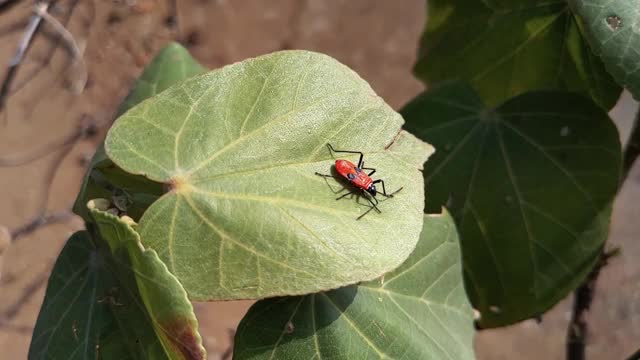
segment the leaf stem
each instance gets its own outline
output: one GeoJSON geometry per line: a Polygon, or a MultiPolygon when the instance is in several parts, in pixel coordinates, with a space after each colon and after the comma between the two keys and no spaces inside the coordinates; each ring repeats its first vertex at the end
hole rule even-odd
{"type": "Polygon", "coordinates": [[[597,279],[604,264],[604,258],[603,253],[600,253],[600,260],[594,267],[586,279],[574,293],[574,300],[571,319],[567,331],[567,360],[585,360],[585,347],[588,330],[588,326],[586,318],[586,313],[590,307],[594,296],[597,279]]]}
{"type": "Polygon", "coordinates": [[[638,350],[628,357],[627,360],[640,360],[640,349],[638,349],[638,350]]]}

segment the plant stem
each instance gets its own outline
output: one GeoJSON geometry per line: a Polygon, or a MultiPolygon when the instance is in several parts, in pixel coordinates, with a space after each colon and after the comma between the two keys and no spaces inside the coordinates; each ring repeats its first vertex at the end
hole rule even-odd
{"type": "MultiPolygon", "coordinates": [[[[583,283],[574,291],[574,300],[571,319],[567,331],[567,347],[566,360],[582,360],[586,359],[585,354],[586,339],[588,335],[588,325],[586,319],[586,314],[590,307],[594,297],[597,280],[602,268],[606,265],[609,258],[619,252],[615,250],[609,253],[605,252],[604,247],[600,254],[600,259],[596,264],[583,283]]],[[[623,164],[619,191],[622,187],[622,184],[626,181],[634,164],[640,153],[640,108],[636,115],[632,128],[631,134],[623,153],[623,164]]],[[[640,349],[636,354],[632,355],[630,359],[640,360],[640,349]]]]}
{"type": "Polygon", "coordinates": [[[600,259],[586,279],[574,293],[574,301],[571,320],[568,327],[567,334],[567,360],[585,360],[585,348],[588,329],[588,325],[586,319],[586,313],[590,307],[594,296],[597,279],[601,270],[604,265],[604,254],[600,253],[600,259]]]}
{"type": "Polygon", "coordinates": [[[628,357],[627,360],[640,360],[640,349],[638,349],[638,350],[628,357]]]}

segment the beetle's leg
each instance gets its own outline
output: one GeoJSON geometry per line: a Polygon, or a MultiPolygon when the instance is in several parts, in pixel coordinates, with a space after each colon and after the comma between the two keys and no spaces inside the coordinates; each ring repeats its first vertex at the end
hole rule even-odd
{"type": "Polygon", "coordinates": [[[331,151],[335,153],[349,153],[358,154],[360,155],[357,167],[360,168],[363,163],[363,153],[358,151],[344,150],[335,150],[332,146],[331,144],[327,143],[327,145],[330,150],[331,151]]]}
{"type": "Polygon", "coordinates": [[[349,188],[347,188],[343,186],[338,190],[337,191],[333,189],[331,185],[328,183],[326,179],[328,178],[332,178],[339,182],[341,182],[344,178],[332,175],[324,174],[323,174],[316,172],[315,174],[324,178],[327,185],[334,194],[337,194],[349,188]]]}
{"type": "Polygon", "coordinates": [[[381,213],[381,212],[377,206],[378,201],[375,197],[371,196],[368,196],[368,192],[367,194],[366,191],[362,190],[362,196],[366,198],[368,198],[367,199],[371,205],[371,207],[365,212],[356,218],[356,220],[359,220],[367,214],[373,210],[375,210],[379,213],[381,213]],[[375,204],[374,202],[375,199],[375,204]]]}
{"type": "Polygon", "coordinates": [[[376,169],[374,168],[370,168],[364,167],[364,163],[363,161],[361,169],[364,170],[372,170],[371,172],[366,175],[370,176],[376,172],[376,169]]]}
{"type": "Polygon", "coordinates": [[[368,210],[359,216],[358,216],[356,220],[359,220],[370,212],[374,209],[374,207],[370,207],[368,210]]]}
{"type": "Polygon", "coordinates": [[[335,176],[326,174],[322,174],[317,172],[315,172],[315,174],[322,177],[329,178],[340,179],[340,177],[335,176]]]}
{"type": "Polygon", "coordinates": [[[382,179],[378,179],[378,180],[373,181],[373,184],[379,183],[382,184],[382,191],[380,194],[386,197],[394,197],[392,196],[403,189],[403,187],[402,187],[390,194],[387,194],[386,191],[384,182],[382,179]]]}
{"type": "Polygon", "coordinates": [[[377,207],[378,201],[374,196],[372,196],[369,194],[364,190],[362,190],[362,192],[363,196],[367,199],[372,206],[378,213],[382,213],[381,212],[377,207]]]}
{"type": "Polygon", "coordinates": [[[346,193],[342,195],[335,199],[338,200],[339,200],[349,195],[351,195],[355,193],[357,191],[353,191],[346,193]]]}

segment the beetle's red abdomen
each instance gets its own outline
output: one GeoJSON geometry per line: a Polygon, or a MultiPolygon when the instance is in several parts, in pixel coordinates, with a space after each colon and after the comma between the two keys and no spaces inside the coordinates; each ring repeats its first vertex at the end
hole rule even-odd
{"type": "Polygon", "coordinates": [[[354,164],[347,160],[336,160],[335,165],[336,171],[342,176],[348,178],[348,174],[351,174],[355,175],[356,173],[356,167],[354,164]]]}
{"type": "Polygon", "coordinates": [[[357,168],[354,164],[347,160],[336,160],[335,165],[336,171],[342,176],[346,178],[355,186],[362,189],[367,190],[373,181],[369,176],[360,169],[357,168]]]}

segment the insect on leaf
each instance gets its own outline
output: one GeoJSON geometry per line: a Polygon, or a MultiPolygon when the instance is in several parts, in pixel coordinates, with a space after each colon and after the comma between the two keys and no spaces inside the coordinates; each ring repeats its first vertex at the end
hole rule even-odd
{"type": "Polygon", "coordinates": [[[304,51],[285,51],[247,60],[187,80],[132,108],[115,122],[105,141],[106,154],[120,168],[132,174],[142,175],[167,187],[168,192],[150,206],[140,219],[139,231],[145,245],[157,250],[161,258],[181,281],[193,299],[204,300],[250,298],[310,293],[373,279],[399,266],[413,250],[422,227],[423,185],[420,169],[433,148],[400,129],[404,121],[357,74],[328,56],[304,51]],[[337,192],[349,184],[316,176],[314,172],[329,173],[335,160],[327,148],[328,142],[337,148],[364,151],[366,166],[378,168],[377,176],[384,179],[391,191],[404,187],[395,197],[380,203],[381,214],[372,212],[358,221],[359,215],[370,209],[365,200],[351,197],[336,202],[337,192]]]}

